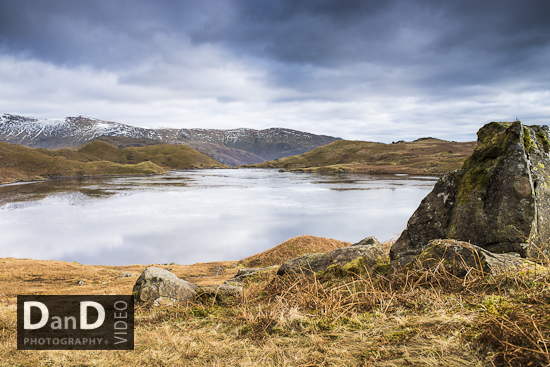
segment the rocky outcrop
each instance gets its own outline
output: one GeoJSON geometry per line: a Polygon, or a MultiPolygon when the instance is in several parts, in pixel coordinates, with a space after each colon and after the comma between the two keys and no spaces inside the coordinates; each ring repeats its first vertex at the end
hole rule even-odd
{"type": "Polygon", "coordinates": [[[320,272],[325,270],[331,266],[341,268],[351,264],[349,271],[355,270],[358,272],[364,267],[369,268],[381,263],[387,263],[388,259],[377,239],[373,237],[369,237],[356,244],[324,253],[320,253],[306,254],[296,258],[287,261],[277,270],[277,275],[294,274],[299,274],[301,273],[308,274],[320,272]]]}
{"type": "Polygon", "coordinates": [[[176,302],[191,301],[195,300],[197,286],[194,284],[179,278],[174,274],[166,270],[156,267],[151,267],[146,268],[137,280],[133,288],[132,294],[137,302],[154,302],[158,304],[171,304],[176,302]]]}
{"type": "Polygon", "coordinates": [[[521,258],[518,253],[496,254],[488,251],[480,247],[464,242],[452,240],[431,240],[424,250],[417,249],[418,255],[413,258],[405,267],[408,269],[424,269],[438,267],[442,267],[448,272],[456,276],[463,277],[473,270],[483,274],[495,274],[529,267],[533,268],[538,265],[528,260],[521,258]]]}
{"type": "Polygon", "coordinates": [[[446,238],[468,242],[493,252],[515,252],[524,257],[536,257],[540,255],[539,249],[546,252],[550,236],[550,148],[548,126],[525,126],[518,121],[506,123],[493,122],[482,127],[478,133],[478,144],[472,155],[465,162],[462,169],[445,174],[437,183],[432,191],[421,203],[419,207],[410,219],[406,228],[391,249],[390,256],[394,263],[403,266],[408,263],[419,249],[425,248],[431,239],[446,238]]]}

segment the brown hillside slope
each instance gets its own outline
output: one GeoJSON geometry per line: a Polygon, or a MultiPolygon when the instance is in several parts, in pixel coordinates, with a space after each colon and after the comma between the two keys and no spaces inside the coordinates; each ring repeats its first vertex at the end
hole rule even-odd
{"type": "Polygon", "coordinates": [[[369,142],[340,140],[312,150],[303,154],[243,167],[270,168],[279,168],[292,171],[297,170],[310,171],[382,173],[435,174],[441,174],[461,167],[464,161],[474,150],[477,142],[453,142],[431,138],[423,138],[412,142],[400,142],[392,144],[388,144],[369,142]]]}
{"type": "Polygon", "coordinates": [[[110,161],[122,164],[135,164],[147,161],[150,161],[168,170],[181,169],[214,168],[224,167],[219,162],[201,153],[186,145],[175,145],[165,144],[136,147],[119,148],[102,141],[93,141],[81,147],[77,152],[81,155],[78,160],[86,159],[90,157],[93,159],[110,161]]]}
{"type": "Polygon", "coordinates": [[[337,249],[338,248],[350,246],[352,243],[343,242],[338,240],[330,239],[308,235],[304,235],[292,238],[276,246],[261,253],[251,256],[239,261],[239,265],[246,267],[266,267],[274,265],[280,265],[290,259],[309,253],[321,253],[337,249]]]}
{"type": "Polygon", "coordinates": [[[225,167],[217,161],[186,146],[162,145],[155,145],[144,147],[119,148],[102,141],[94,141],[85,145],[78,150],[70,149],[49,150],[45,149],[34,149],[19,145],[0,142],[0,184],[21,181],[31,181],[57,177],[116,175],[129,175],[158,174],[175,169],[210,168],[225,167]]]}

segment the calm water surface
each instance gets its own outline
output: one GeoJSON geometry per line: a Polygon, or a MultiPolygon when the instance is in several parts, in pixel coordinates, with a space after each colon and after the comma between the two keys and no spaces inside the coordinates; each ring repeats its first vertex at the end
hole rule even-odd
{"type": "Polygon", "coordinates": [[[176,262],[182,264],[239,259],[268,249],[292,237],[307,234],[337,239],[354,243],[368,236],[375,236],[380,240],[396,239],[406,225],[407,220],[435,184],[435,178],[402,175],[380,176],[341,174],[280,173],[276,170],[234,169],[230,170],[201,170],[172,172],[164,176],[103,178],[99,179],[71,179],[18,185],[0,186],[0,257],[9,257],[74,261],[86,264],[124,265],[176,262]]]}

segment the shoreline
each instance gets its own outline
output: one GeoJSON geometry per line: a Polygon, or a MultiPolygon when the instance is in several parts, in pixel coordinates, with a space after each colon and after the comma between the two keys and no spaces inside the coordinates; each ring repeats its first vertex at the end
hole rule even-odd
{"type": "MultiPolygon", "coordinates": [[[[48,182],[66,179],[93,178],[133,177],[160,176],[164,175],[169,172],[199,170],[214,169],[218,170],[225,169],[251,169],[274,170],[278,168],[264,167],[254,167],[241,166],[237,167],[228,167],[196,168],[168,170],[164,173],[155,173],[117,174],[87,175],[65,176],[59,176],[49,177],[39,176],[35,179],[26,180],[17,178],[14,178],[9,181],[4,181],[0,182],[0,187],[19,185],[43,182],[48,182]]],[[[441,177],[442,173],[431,173],[412,170],[390,171],[379,170],[339,169],[334,169],[326,170],[325,167],[311,167],[307,168],[278,169],[278,172],[285,173],[320,173],[333,174],[350,173],[354,174],[375,175],[421,175],[433,177],[441,177]]]]}
{"type": "Polygon", "coordinates": [[[209,168],[194,168],[182,169],[164,170],[167,172],[157,173],[146,173],[124,174],[110,174],[88,175],[62,176],[63,175],[49,177],[39,176],[36,177],[41,177],[33,180],[25,180],[16,178],[11,180],[11,182],[4,181],[0,182],[0,187],[11,185],[25,184],[43,182],[48,182],[66,179],[93,178],[101,178],[124,177],[136,177],[157,176],[161,176],[167,174],[165,173],[180,171],[204,170],[209,169],[235,169],[237,168],[217,167],[211,167],[209,168]]]}

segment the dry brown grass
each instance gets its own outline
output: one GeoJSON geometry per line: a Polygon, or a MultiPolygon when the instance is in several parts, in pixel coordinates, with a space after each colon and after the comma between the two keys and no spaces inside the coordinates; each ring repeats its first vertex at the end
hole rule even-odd
{"type": "MultiPolygon", "coordinates": [[[[109,266],[93,265],[85,265],[74,262],[53,261],[7,258],[0,258],[0,296],[12,298],[19,294],[34,294],[38,295],[55,294],[131,294],[132,289],[139,275],[148,265],[109,266]],[[135,274],[131,276],[119,278],[125,272],[135,274]]],[[[158,267],[169,270],[179,277],[200,285],[213,284],[220,284],[237,273],[234,260],[225,262],[199,263],[192,265],[166,264],[150,264],[158,267]]]]}
{"type": "Polygon", "coordinates": [[[351,244],[347,242],[308,235],[305,235],[292,238],[276,246],[261,253],[243,259],[237,264],[247,267],[266,267],[274,265],[280,265],[288,260],[308,253],[320,253],[334,250],[338,248],[350,246],[351,244]]]}
{"type": "Polygon", "coordinates": [[[429,138],[408,142],[402,142],[395,144],[388,144],[369,142],[340,140],[314,149],[303,154],[246,166],[247,167],[280,168],[287,170],[299,170],[317,172],[354,172],[383,174],[394,173],[423,174],[441,174],[456,169],[460,169],[466,159],[474,150],[477,142],[463,142],[459,143],[429,138]]]}
{"type": "MultiPolygon", "coordinates": [[[[0,296],[0,365],[105,366],[117,365],[158,366],[453,366],[547,366],[550,362],[550,274],[541,267],[491,276],[471,270],[464,279],[453,276],[439,263],[427,268],[418,268],[407,273],[364,273],[323,282],[314,276],[277,277],[272,273],[266,272],[245,282],[242,297],[229,304],[187,304],[176,307],[143,305],[136,307],[136,350],[127,352],[59,351],[16,351],[15,301],[13,297],[0,296]]],[[[191,268],[168,266],[179,275],[191,274],[191,268]]],[[[215,263],[200,265],[203,273],[211,272],[215,263]]],[[[15,279],[18,274],[13,264],[7,265],[14,270],[5,277],[15,279]]],[[[226,268],[224,276],[228,277],[236,270],[226,268]]],[[[54,293],[55,288],[45,283],[44,288],[54,293]]],[[[101,266],[87,274],[100,274],[101,266]]],[[[122,267],[102,270],[122,272],[122,267]]],[[[25,260],[3,259],[15,264],[25,260]]],[[[30,284],[33,278],[29,278],[20,286],[30,284]]],[[[34,282],[45,282],[43,277],[34,282]]],[[[45,272],[36,268],[36,274],[45,272]]]]}
{"type": "Polygon", "coordinates": [[[53,177],[74,177],[87,176],[164,174],[166,170],[200,168],[218,168],[227,167],[207,156],[185,145],[172,145],[164,144],[141,147],[118,148],[103,141],[93,141],[78,149],[61,149],[57,150],[37,149],[30,148],[25,146],[0,142],[0,184],[18,181],[29,181],[42,180],[53,177]]]}

